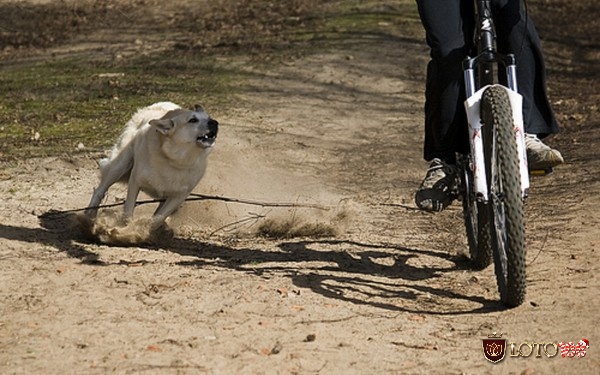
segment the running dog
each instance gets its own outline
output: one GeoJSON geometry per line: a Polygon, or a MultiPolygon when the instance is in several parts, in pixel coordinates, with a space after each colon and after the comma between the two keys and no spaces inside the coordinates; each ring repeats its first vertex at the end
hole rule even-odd
{"type": "Polygon", "coordinates": [[[85,214],[92,219],[96,217],[99,205],[110,187],[117,182],[125,182],[129,185],[124,206],[124,214],[126,219],[132,218],[138,195],[140,190],[154,198],[162,200],[153,215],[152,227],[156,228],[164,224],[167,217],[176,211],[203,177],[207,166],[207,158],[215,143],[218,131],[218,122],[212,118],[198,105],[192,110],[182,108],[172,102],[160,102],[138,110],[127,123],[123,132],[108,157],[100,160],[99,164],[101,177],[99,185],[94,191],[85,214]]]}

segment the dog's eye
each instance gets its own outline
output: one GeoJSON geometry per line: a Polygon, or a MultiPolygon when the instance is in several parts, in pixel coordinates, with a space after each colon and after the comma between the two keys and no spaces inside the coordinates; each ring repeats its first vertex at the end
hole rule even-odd
{"type": "Polygon", "coordinates": [[[199,122],[199,119],[195,117],[194,117],[190,119],[189,122],[190,123],[195,123],[199,122]]]}

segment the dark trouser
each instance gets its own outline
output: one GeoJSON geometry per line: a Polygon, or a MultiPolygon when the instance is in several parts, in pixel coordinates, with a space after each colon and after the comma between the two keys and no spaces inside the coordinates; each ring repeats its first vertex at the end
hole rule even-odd
{"type": "MultiPolygon", "coordinates": [[[[473,0],[417,0],[418,9],[426,34],[427,43],[431,49],[431,59],[427,68],[425,112],[425,134],[424,157],[428,161],[436,157],[452,164],[455,160],[455,152],[466,153],[469,149],[467,133],[467,121],[464,107],[465,93],[462,66],[462,61],[473,52],[473,34],[475,25],[473,0]]],[[[517,71],[518,91],[523,97],[523,108],[525,131],[543,137],[559,130],[547,97],[545,69],[538,35],[531,19],[526,16],[521,0],[492,0],[492,7],[497,36],[497,48],[500,53],[515,53],[517,61],[517,71]]]]}

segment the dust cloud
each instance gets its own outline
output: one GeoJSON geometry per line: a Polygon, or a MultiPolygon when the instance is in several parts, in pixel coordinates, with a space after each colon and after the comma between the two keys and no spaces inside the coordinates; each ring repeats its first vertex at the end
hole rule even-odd
{"type": "MultiPolygon", "coordinates": [[[[99,243],[122,245],[133,245],[143,243],[155,243],[170,239],[174,235],[208,238],[217,236],[285,238],[302,237],[319,238],[336,236],[344,232],[355,216],[356,205],[341,194],[333,191],[314,176],[282,168],[261,158],[258,152],[254,152],[241,141],[233,137],[220,141],[214,153],[209,157],[208,172],[193,193],[201,196],[190,196],[175,214],[167,220],[168,225],[158,229],[151,228],[151,217],[155,204],[150,204],[136,207],[134,220],[124,221],[120,213],[120,208],[100,210],[97,218],[92,220],[80,215],[78,222],[84,233],[99,243]],[[248,152],[239,152],[246,148],[248,152]]],[[[137,201],[149,198],[141,194],[137,201]]]]}
{"type": "Polygon", "coordinates": [[[234,202],[208,199],[194,202],[186,202],[172,219],[173,227],[187,228],[208,235],[262,236],[274,238],[307,237],[331,237],[342,233],[352,220],[354,209],[353,203],[342,195],[331,191],[313,176],[300,174],[263,163],[254,155],[221,152],[211,156],[212,159],[205,179],[200,183],[195,192],[207,196],[231,198],[238,201],[234,202]]]}

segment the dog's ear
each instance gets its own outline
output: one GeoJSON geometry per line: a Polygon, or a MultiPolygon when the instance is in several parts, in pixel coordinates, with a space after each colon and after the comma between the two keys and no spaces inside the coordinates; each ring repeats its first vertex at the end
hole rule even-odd
{"type": "Polygon", "coordinates": [[[173,121],[170,119],[161,119],[157,120],[153,120],[149,121],[149,124],[155,128],[156,130],[162,134],[166,135],[173,129],[175,125],[173,121]]]}
{"type": "Polygon", "coordinates": [[[199,112],[204,112],[204,108],[199,104],[195,104],[194,107],[194,111],[199,112]]]}

